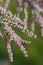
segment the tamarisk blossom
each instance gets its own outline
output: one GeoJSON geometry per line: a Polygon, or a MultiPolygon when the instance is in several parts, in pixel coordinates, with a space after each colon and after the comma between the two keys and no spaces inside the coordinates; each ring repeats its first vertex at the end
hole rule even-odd
{"type": "MultiPolygon", "coordinates": [[[[22,44],[23,43],[30,44],[32,42],[30,41],[24,40],[19,37],[12,29],[11,26],[8,25],[11,23],[5,21],[9,21],[7,19],[2,17],[1,20],[2,18],[2,22],[0,22],[0,23],[4,24],[5,27],[3,27],[6,34],[6,32],[10,35],[11,41],[13,39],[16,43],[22,52],[25,56],[26,58],[28,56],[27,52],[22,44]]],[[[10,39],[6,41],[7,45],[7,48],[10,60],[11,60],[12,63],[13,61],[13,54],[11,50],[10,41],[10,39]]],[[[5,35],[4,38],[5,36],[5,41],[7,39],[5,35]]],[[[6,14],[8,15],[8,11],[6,14]]],[[[6,16],[5,13],[4,15],[6,16]]],[[[3,14],[3,13],[2,12],[2,14],[3,14]]]]}
{"type": "Polygon", "coordinates": [[[7,48],[9,56],[9,58],[11,61],[12,63],[13,61],[13,55],[10,43],[11,40],[10,40],[6,42],[7,44],[7,48]]]}
{"type": "Polygon", "coordinates": [[[2,14],[6,14],[6,9],[4,7],[0,7],[0,13],[2,14]]]}
{"type": "MultiPolygon", "coordinates": [[[[26,40],[26,41],[22,39],[14,32],[10,26],[6,26],[6,24],[4,29],[4,30],[9,33],[11,39],[13,39],[16,43],[22,52],[22,54],[23,52],[26,58],[28,56],[27,52],[23,46],[22,43],[27,43],[25,44],[29,43],[30,45],[31,42],[26,40]]],[[[13,61],[12,54],[13,53],[9,51],[11,51],[9,43],[7,45],[9,55],[12,55],[10,57],[11,61],[13,61]]],[[[5,24],[7,23],[3,23],[5,24]]]]}
{"type": "Polygon", "coordinates": [[[38,22],[40,24],[41,34],[42,38],[43,36],[43,18],[40,14],[41,11],[43,14],[43,8],[41,7],[40,7],[39,3],[34,1],[30,1],[31,3],[34,7],[34,9],[32,11],[32,17],[35,18],[34,14],[35,16],[36,14],[36,19],[34,20],[33,18],[33,21],[31,25],[32,25],[31,28],[33,31],[34,33],[34,31],[35,27],[34,29],[35,25],[34,22],[38,22]]]}
{"type": "Polygon", "coordinates": [[[37,16],[37,20],[40,25],[41,35],[43,38],[43,16],[42,18],[39,12],[35,10],[35,12],[37,16]]]}
{"type": "MultiPolygon", "coordinates": [[[[34,35],[34,33],[31,31],[31,35],[28,29],[27,29],[27,20],[28,20],[28,15],[27,15],[27,11],[25,11],[25,17],[24,20],[26,20],[26,21],[22,21],[22,20],[20,20],[20,18],[17,17],[15,17],[15,15],[14,15],[14,18],[12,18],[12,13],[9,11],[6,13],[6,16],[8,16],[10,18],[11,17],[12,21],[9,22],[13,23],[11,25],[13,24],[14,26],[17,26],[18,28],[22,29],[22,32],[24,32],[29,35],[28,36],[30,36],[30,37],[35,37],[36,35],[34,35]],[[18,22],[16,23],[16,21],[18,22]],[[15,20],[15,23],[14,20],[15,20]],[[26,25],[25,22],[26,22],[26,25]],[[9,15],[9,16],[8,15],[9,15]],[[13,21],[13,22],[12,22],[13,21]],[[26,28],[25,28],[26,27],[26,28]]],[[[5,10],[4,9],[2,14],[4,14],[4,12],[5,10]]],[[[1,9],[2,10],[2,9],[1,9]]]]}
{"type": "MultiPolygon", "coordinates": [[[[30,31],[27,29],[27,21],[28,21],[28,11],[27,11],[28,6],[26,5],[26,3],[24,5],[26,6],[24,7],[24,15],[25,15],[24,19],[22,20],[20,19],[20,17],[16,16],[16,14],[14,15],[11,13],[11,11],[8,11],[6,9],[8,6],[7,4],[5,8],[4,7],[0,7],[0,13],[3,14],[4,16],[2,16],[0,18],[1,22],[0,22],[2,24],[5,26],[3,28],[5,33],[4,34],[2,34],[2,32],[0,33],[0,35],[3,38],[4,37],[4,40],[5,40],[7,47],[7,50],[9,55],[9,58],[11,60],[11,62],[13,62],[13,52],[12,53],[11,44],[10,44],[11,40],[14,40],[16,44],[20,49],[24,55],[25,57],[28,57],[28,54],[26,50],[23,45],[25,43],[25,44],[30,44],[31,43],[31,41],[25,40],[21,38],[19,35],[16,34],[15,31],[12,29],[12,27],[16,27],[19,28],[21,30],[21,32],[23,32],[28,35],[28,36],[36,38],[37,35],[34,34],[34,32],[30,31]],[[6,37],[6,35],[3,35],[6,34],[6,31],[8,34],[9,35],[9,38],[6,37]]],[[[2,29],[0,29],[0,32],[2,29]]],[[[20,12],[19,12],[20,15],[20,12]]],[[[10,0],[9,1],[10,2],[10,0]]],[[[8,2],[7,3],[8,3],[8,2]]],[[[18,14],[18,13],[17,13],[18,14]]]]}

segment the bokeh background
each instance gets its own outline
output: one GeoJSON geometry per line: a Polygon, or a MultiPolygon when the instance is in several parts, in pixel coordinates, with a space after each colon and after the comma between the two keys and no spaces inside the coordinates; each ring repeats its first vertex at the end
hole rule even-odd
{"type": "MultiPolygon", "coordinates": [[[[15,27],[14,30],[20,37],[24,39],[31,40],[32,43],[29,45],[24,44],[24,48],[25,47],[27,51],[29,56],[26,58],[24,56],[18,47],[15,43],[16,42],[12,41],[11,42],[12,51],[14,56],[14,61],[15,62],[11,63],[8,57],[7,48],[6,49],[6,44],[2,38],[0,38],[0,62],[2,62],[4,60],[8,60],[9,64],[10,65],[43,65],[43,38],[41,36],[40,28],[38,23],[35,23],[35,34],[39,35],[38,36],[36,39],[28,37],[28,36],[20,31],[21,30],[15,27]]],[[[14,15],[16,12],[17,0],[10,0],[9,6],[8,6],[7,10],[11,10],[11,11],[14,15]]],[[[28,29],[31,30],[31,26],[30,28],[32,14],[31,11],[34,7],[29,3],[28,14],[28,29]]],[[[23,10],[20,14],[20,17],[23,21],[24,15],[23,10]]],[[[4,1],[3,6],[5,2],[5,0],[2,0],[4,1]]],[[[43,14],[40,15],[43,17],[43,14]]],[[[24,9],[24,4],[23,7],[24,9]]]]}

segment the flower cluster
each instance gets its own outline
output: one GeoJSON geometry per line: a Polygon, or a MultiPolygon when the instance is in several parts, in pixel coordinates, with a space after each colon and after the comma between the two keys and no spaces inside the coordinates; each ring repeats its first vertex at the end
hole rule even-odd
{"type": "Polygon", "coordinates": [[[38,22],[40,25],[41,35],[43,38],[43,18],[40,14],[41,11],[43,14],[43,7],[40,7],[39,2],[32,1],[31,3],[34,7],[34,10],[32,10],[32,16],[33,20],[32,25],[33,27],[31,27],[34,32],[34,23],[34,22],[38,22]],[[36,19],[35,16],[34,15],[36,15],[36,19]]]}
{"type": "MultiPolygon", "coordinates": [[[[14,40],[22,52],[25,55],[26,58],[28,55],[27,52],[23,46],[22,43],[30,44],[31,43],[31,41],[24,40],[20,38],[14,31],[12,28],[13,25],[14,27],[16,26],[21,29],[22,32],[25,32],[26,34],[28,33],[28,34],[31,37],[34,36],[34,33],[31,31],[30,33],[28,29],[24,29],[25,27],[24,24],[23,24],[24,22],[17,17],[16,17],[16,15],[13,16],[13,14],[10,11],[6,12],[6,10],[1,7],[0,8],[1,14],[2,14],[6,17],[1,16],[0,18],[1,21],[0,23],[4,25],[4,27],[2,28],[4,30],[5,33],[4,33],[4,35],[0,32],[0,34],[2,38],[2,34],[5,37],[5,40],[7,44],[7,49],[8,49],[9,57],[11,59],[11,61],[13,61],[13,54],[11,50],[10,42],[11,40],[14,40]],[[6,31],[10,37],[10,39],[6,37],[6,31]],[[7,40],[7,41],[6,40],[7,40]]],[[[25,24],[26,25],[26,24],[25,24]]],[[[1,30],[0,30],[1,31],[1,30]]]]}
{"type": "MultiPolygon", "coordinates": [[[[32,37],[34,37],[34,39],[38,36],[36,35],[35,35],[33,31],[30,31],[29,31],[27,26],[28,22],[27,23],[28,19],[28,11],[27,10],[28,6],[28,2],[25,2],[24,5],[24,14],[25,16],[23,20],[21,20],[19,16],[21,11],[23,10],[18,10],[17,8],[17,12],[14,16],[11,12],[12,11],[7,11],[7,9],[5,8],[7,8],[10,1],[11,0],[6,0],[7,4],[5,7],[4,9],[4,7],[0,7],[0,13],[4,15],[1,15],[0,18],[0,24],[5,25],[1,28],[0,29],[0,37],[2,37],[5,41],[6,43],[9,56],[9,58],[11,61],[12,63],[13,61],[13,55],[10,43],[12,39],[13,40],[14,40],[16,44],[20,49],[24,55],[25,57],[29,57],[28,56],[27,52],[23,45],[23,43],[30,44],[31,42],[32,41],[22,39],[21,37],[16,34],[13,28],[14,27],[16,27],[20,29],[21,31],[22,32],[23,32],[29,36],[32,37]],[[8,36],[5,34],[8,33],[8,36]],[[3,29],[3,33],[2,31],[3,29]],[[19,11],[19,12],[18,13],[18,11],[19,11]]],[[[40,20],[41,21],[40,27],[41,25],[43,28],[43,23],[42,22],[43,20],[39,13],[41,11],[43,10],[41,9],[40,8],[38,9],[37,10],[36,4],[35,4],[33,0],[33,2],[31,1],[30,1],[31,3],[35,8],[36,9],[32,11],[33,17],[34,19],[34,11],[35,11],[37,18],[37,19],[40,24],[40,20]],[[39,9],[41,10],[39,12],[39,9]],[[40,19],[39,18],[40,15],[40,19]]],[[[21,2],[23,1],[17,1],[19,2],[19,6],[17,6],[21,8],[20,9],[22,8],[20,6],[23,4],[21,2]]],[[[33,29],[31,30],[34,30],[34,24],[33,26],[34,22],[32,25],[32,27],[33,29]]],[[[33,21],[34,21],[34,20],[33,19],[33,21]]],[[[43,30],[42,29],[42,31],[43,31],[43,30]]]]}

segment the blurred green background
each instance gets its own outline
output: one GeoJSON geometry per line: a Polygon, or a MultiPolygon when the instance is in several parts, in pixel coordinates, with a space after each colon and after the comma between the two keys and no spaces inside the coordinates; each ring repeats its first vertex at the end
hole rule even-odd
{"type": "MultiPolygon", "coordinates": [[[[38,23],[35,23],[35,34],[39,35],[38,36],[36,39],[28,37],[28,36],[20,31],[21,30],[15,27],[14,30],[20,37],[24,39],[31,40],[32,43],[30,45],[26,44],[28,45],[24,44],[24,48],[25,47],[27,51],[29,56],[26,58],[24,56],[18,47],[15,43],[16,42],[12,41],[11,42],[12,51],[14,56],[14,61],[15,62],[11,63],[8,57],[7,48],[6,49],[6,44],[2,38],[0,38],[0,62],[5,59],[9,61],[10,64],[8,65],[43,65],[43,38],[41,36],[40,28],[38,23]]],[[[9,8],[14,15],[16,12],[17,0],[10,0],[10,2],[7,10],[9,10],[9,8]]],[[[30,28],[32,14],[31,11],[33,8],[33,6],[29,4],[28,13],[28,29],[31,30],[31,26],[30,28]]],[[[20,14],[20,17],[23,21],[24,15],[23,10],[20,14]]],[[[4,2],[5,4],[5,0],[3,0],[4,2]]],[[[41,15],[43,16],[42,13],[41,15]]],[[[24,7],[23,6],[23,8],[24,8],[24,7]]]]}

